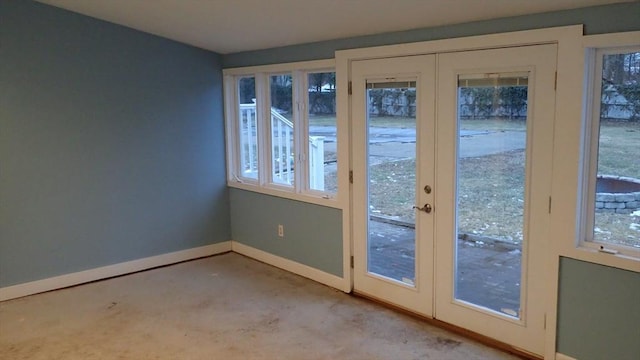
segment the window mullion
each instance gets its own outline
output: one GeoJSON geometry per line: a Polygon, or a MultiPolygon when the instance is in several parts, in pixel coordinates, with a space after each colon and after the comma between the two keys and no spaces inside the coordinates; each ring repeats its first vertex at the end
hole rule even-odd
{"type": "Polygon", "coordinates": [[[271,176],[271,163],[272,151],[271,140],[269,135],[270,123],[270,101],[269,86],[267,75],[259,72],[256,76],[256,109],[258,121],[257,134],[259,154],[258,169],[259,167],[259,177],[258,179],[260,186],[264,186],[268,183],[272,181],[271,176]]]}
{"type": "Polygon", "coordinates": [[[593,56],[590,63],[591,67],[587,81],[590,94],[590,113],[586,115],[590,121],[587,130],[587,140],[588,147],[587,151],[588,157],[587,167],[588,175],[588,198],[586,206],[587,216],[585,220],[586,228],[583,227],[585,233],[582,238],[591,243],[594,239],[595,211],[596,181],[597,182],[600,123],[601,89],[602,69],[602,54],[594,50],[593,56]]]}
{"type": "Polygon", "coordinates": [[[306,146],[306,127],[305,123],[306,115],[305,116],[306,109],[304,93],[305,85],[305,79],[304,72],[296,70],[293,74],[293,101],[295,105],[293,111],[294,133],[295,165],[295,170],[294,174],[295,178],[295,191],[298,193],[304,192],[308,181],[307,168],[307,158],[308,146],[306,146]]]}

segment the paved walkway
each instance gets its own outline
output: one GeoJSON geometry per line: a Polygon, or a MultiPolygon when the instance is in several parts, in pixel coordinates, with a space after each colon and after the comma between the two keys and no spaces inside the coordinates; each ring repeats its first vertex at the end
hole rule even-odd
{"type": "MultiPolygon", "coordinates": [[[[520,275],[521,271],[520,262],[521,255],[520,250],[511,246],[502,246],[488,242],[480,243],[458,240],[458,260],[457,264],[458,278],[456,289],[456,298],[513,316],[519,311],[520,287],[520,275]]],[[[370,252],[369,271],[400,281],[412,281],[415,277],[415,250],[414,229],[406,227],[375,221],[370,221],[371,233],[369,246],[370,252]]]]}
{"type": "MultiPolygon", "coordinates": [[[[459,151],[462,158],[490,155],[508,151],[524,149],[526,142],[526,132],[520,131],[461,130],[459,151]]],[[[416,138],[415,129],[391,128],[373,127],[370,140],[370,155],[394,158],[404,158],[415,157],[415,146],[416,138]]],[[[325,149],[329,149],[336,141],[336,128],[331,126],[310,126],[310,135],[315,136],[325,136],[325,149]]]]}
{"type": "MultiPolygon", "coordinates": [[[[519,310],[520,297],[521,251],[513,246],[502,246],[498,243],[458,240],[457,253],[457,271],[456,298],[516,317],[519,310]]],[[[415,250],[414,229],[377,221],[371,221],[370,252],[369,271],[400,281],[411,282],[415,280],[415,250]]],[[[522,131],[469,131],[463,130],[460,137],[459,156],[463,158],[491,155],[514,150],[525,149],[526,133],[522,131]]],[[[416,147],[415,138],[415,129],[385,128],[372,128],[369,150],[370,165],[401,159],[415,158],[416,147]]],[[[335,151],[335,127],[311,126],[310,131],[312,135],[325,136],[325,150],[335,151]]]]}

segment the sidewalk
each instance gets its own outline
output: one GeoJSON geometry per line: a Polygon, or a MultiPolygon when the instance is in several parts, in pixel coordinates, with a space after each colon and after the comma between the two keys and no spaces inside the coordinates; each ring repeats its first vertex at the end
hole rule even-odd
{"type": "MultiPolygon", "coordinates": [[[[470,241],[458,240],[458,259],[457,263],[458,279],[456,290],[456,298],[513,316],[519,311],[520,286],[520,277],[521,269],[520,264],[521,252],[517,249],[510,249],[489,243],[482,244],[470,241]]],[[[370,225],[371,233],[369,247],[370,258],[369,271],[378,274],[400,281],[408,279],[412,281],[415,277],[415,250],[414,229],[371,220],[370,225]]],[[[423,259],[428,263],[432,259],[423,259]]]]}

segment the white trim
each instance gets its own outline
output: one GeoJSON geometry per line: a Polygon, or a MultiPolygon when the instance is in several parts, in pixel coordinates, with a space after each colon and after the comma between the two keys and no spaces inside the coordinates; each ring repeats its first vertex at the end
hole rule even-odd
{"type": "Polygon", "coordinates": [[[568,356],[561,353],[556,353],[555,358],[557,360],[579,360],[568,356]]]}
{"type": "Polygon", "coordinates": [[[258,73],[267,73],[290,72],[299,70],[304,71],[313,71],[332,68],[335,68],[335,59],[326,59],[325,60],[303,61],[299,62],[283,63],[268,65],[248,66],[250,67],[231,68],[223,69],[223,75],[242,75],[258,73]]]}
{"type": "Polygon", "coordinates": [[[132,273],[153,268],[227,252],[231,251],[232,247],[232,241],[227,241],[219,243],[145,258],[144,258],[73,273],[0,288],[0,301],[8,300],[85,283],[103,279],[132,273]]]}
{"type": "Polygon", "coordinates": [[[304,277],[320,283],[346,292],[350,291],[344,278],[339,277],[291,260],[269,253],[235,241],[232,241],[232,251],[237,253],[265,263],[304,277]]]}
{"type": "Polygon", "coordinates": [[[505,47],[535,45],[555,42],[567,36],[583,35],[583,25],[572,25],[568,26],[493,34],[447,39],[365,48],[336,51],[336,67],[342,61],[351,61],[355,60],[419,55],[426,54],[489,49],[505,47]]]}
{"type": "Polygon", "coordinates": [[[583,46],[586,48],[598,48],[621,47],[631,46],[638,45],[640,37],[640,31],[632,31],[630,32],[625,32],[604,34],[585,36],[583,38],[583,46]]]}
{"type": "Polygon", "coordinates": [[[271,186],[265,186],[261,187],[252,183],[250,184],[229,180],[226,185],[230,187],[263,194],[281,198],[303,202],[338,209],[343,209],[343,202],[334,197],[326,198],[321,195],[317,195],[309,193],[298,193],[288,190],[287,191],[283,190],[279,187],[271,186]]]}
{"type": "Polygon", "coordinates": [[[349,178],[349,171],[353,169],[353,161],[351,151],[351,135],[352,133],[350,116],[351,114],[351,104],[348,92],[350,78],[349,63],[346,61],[336,61],[335,65],[336,79],[336,114],[338,162],[338,192],[340,196],[339,200],[342,204],[343,253],[343,276],[345,280],[345,286],[344,291],[349,292],[353,289],[353,270],[351,267],[351,257],[353,253],[352,228],[351,222],[352,198],[353,193],[349,178]]]}

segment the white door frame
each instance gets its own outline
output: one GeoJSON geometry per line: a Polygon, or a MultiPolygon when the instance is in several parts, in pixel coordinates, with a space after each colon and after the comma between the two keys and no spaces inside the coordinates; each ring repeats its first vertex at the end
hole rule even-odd
{"type": "MultiPolygon", "coordinates": [[[[571,119],[565,122],[555,122],[555,136],[567,139],[577,138],[570,135],[576,132],[575,123],[580,124],[582,93],[574,90],[582,86],[584,59],[582,45],[583,25],[569,26],[441,40],[367,48],[336,51],[337,109],[337,117],[342,129],[349,129],[348,133],[343,132],[341,139],[348,140],[352,132],[350,119],[351,113],[351,104],[348,90],[351,79],[350,64],[355,60],[439,53],[470,50],[520,46],[524,45],[558,43],[557,80],[556,99],[562,99],[563,106],[555,106],[555,119],[571,119]]],[[[556,338],[559,259],[561,241],[554,241],[549,248],[546,261],[550,274],[555,275],[550,277],[546,291],[547,306],[545,358],[554,359],[556,348],[556,338]]],[[[353,290],[353,270],[350,265],[353,252],[351,217],[352,198],[351,204],[343,209],[343,264],[345,284],[345,291],[353,290]]],[[[550,234],[554,236],[557,229],[559,235],[572,235],[552,222],[550,234]]],[[[579,146],[578,140],[574,140],[569,146],[579,146]]],[[[350,170],[353,165],[352,153],[350,155],[350,170]]],[[[553,182],[563,181],[554,177],[553,182]]],[[[554,165],[557,160],[554,156],[554,165]]]]}

